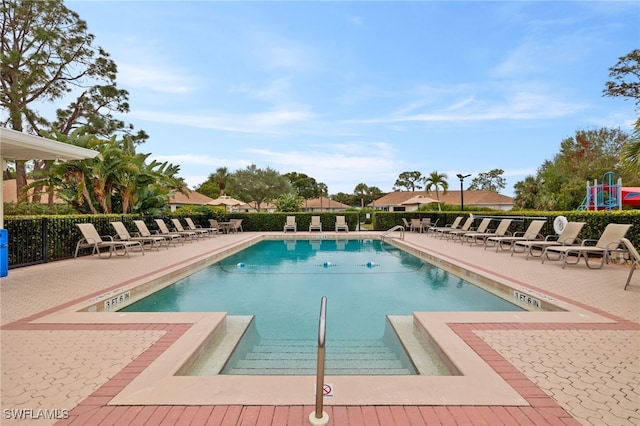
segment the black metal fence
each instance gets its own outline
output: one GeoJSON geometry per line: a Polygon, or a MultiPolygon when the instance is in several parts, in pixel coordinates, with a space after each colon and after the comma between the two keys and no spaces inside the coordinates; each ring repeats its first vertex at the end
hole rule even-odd
{"type": "Polygon", "coordinates": [[[141,217],[129,215],[103,215],[101,216],[71,216],[49,217],[19,218],[21,219],[5,218],[4,225],[9,234],[8,245],[8,259],[9,269],[69,258],[74,256],[76,244],[82,237],[76,225],[77,223],[88,222],[93,223],[100,235],[113,235],[114,231],[109,222],[116,221],[122,221],[130,229],[133,220],[141,217]]]}

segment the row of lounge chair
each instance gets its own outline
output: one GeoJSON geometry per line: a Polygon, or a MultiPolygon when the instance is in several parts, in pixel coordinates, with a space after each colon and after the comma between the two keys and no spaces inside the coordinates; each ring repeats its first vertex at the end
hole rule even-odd
{"type": "MultiPolygon", "coordinates": [[[[345,216],[336,216],[336,221],[334,226],[335,232],[341,232],[339,231],[349,232],[349,228],[346,222],[345,216]]],[[[297,224],[295,216],[287,216],[285,224],[283,230],[285,233],[289,231],[297,232],[298,230],[297,224]]],[[[309,227],[309,232],[315,232],[313,231],[322,232],[323,230],[322,223],[319,216],[312,216],[311,221],[309,227]]]]}
{"type": "Polygon", "coordinates": [[[170,245],[183,244],[187,241],[191,242],[199,239],[211,237],[220,232],[237,232],[242,230],[242,219],[237,219],[224,223],[229,226],[221,227],[216,220],[209,219],[209,227],[204,228],[195,224],[191,218],[185,218],[186,229],[178,218],[171,219],[172,229],[169,228],[163,219],[155,219],[158,229],[151,232],[144,221],[138,220],[133,221],[137,229],[132,235],[123,223],[118,221],[111,222],[116,235],[100,235],[94,225],[90,223],[81,223],[77,224],[82,236],[76,245],[74,257],[77,257],[80,249],[91,249],[92,253],[102,258],[109,258],[114,254],[118,256],[129,256],[130,251],[137,251],[143,254],[145,250],[158,250],[162,247],[169,248],[170,245]]]}
{"type": "Polygon", "coordinates": [[[491,219],[485,218],[476,229],[472,228],[473,216],[469,216],[461,226],[462,216],[458,216],[452,224],[441,227],[429,227],[427,232],[431,232],[434,236],[464,243],[483,245],[485,250],[489,247],[495,247],[496,252],[501,251],[509,251],[512,257],[515,253],[526,253],[526,259],[533,257],[541,258],[543,264],[547,260],[562,260],[562,269],[568,264],[578,264],[583,257],[587,267],[591,269],[599,269],[609,262],[612,253],[627,253],[632,263],[630,272],[624,288],[628,287],[633,273],[640,263],[640,255],[631,242],[625,237],[632,225],[611,223],[606,226],[599,239],[589,239],[581,240],[578,236],[586,223],[582,222],[568,222],[560,234],[543,237],[541,232],[546,220],[533,220],[524,232],[511,234],[508,229],[513,219],[501,219],[495,230],[488,229],[491,219]],[[593,263],[593,259],[599,260],[593,263]]]}
{"type": "Polygon", "coordinates": [[[495,229],[490,228],[492,218],[484,218],[481,222],[478,227],[473,228],[474,216],[469,216],[461,226],[458,224],[462,221],[462,216],[458,216],[451,225],[447,225],[442,227],[433,226],[428,228],[427,232],[431,233],[435,236],[453,241],[460,241],[463,245],[466,241],[472,245],[478,245],[482,244],[485,248],[489,246],[498,245],[495,239],[502,239],[511,237],[509,229],[513,219],[502,219],[495,229]]]}

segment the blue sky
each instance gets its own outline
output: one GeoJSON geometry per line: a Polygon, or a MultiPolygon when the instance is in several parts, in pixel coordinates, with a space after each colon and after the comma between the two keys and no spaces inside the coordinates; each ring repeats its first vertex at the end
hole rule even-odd
{"type": "Polygon", "coordinates": [[[601,96],[611,66],[640,44],[640,2],[445,2],[425,1],[395,2],[149,1],[67,1],[66,6],[80,14],[96,38],[94,45],[103,47],[119,65],[118,86],[129,91],[131,111],[123,119],[151,135],[138,151],[153,153],[153,157],[180,165],[181,175],[192,188],[221,166],[235,172],[253,163],[262,168],[270,167],[282,173],[303,172],[328,185],[329,193],[352,192],[359,182],[390,192],[400,172],[418,170],[425,176],[434,171],[447,174],[450,189],[460,189],[456,173],[476,175],[497,168],[504,169],[508,187],[502,193],[513,196],[513,186],[558,152],[561,141],[581,129],[613,127],[630,131],[634,115],[633,102],[601,96]]]}

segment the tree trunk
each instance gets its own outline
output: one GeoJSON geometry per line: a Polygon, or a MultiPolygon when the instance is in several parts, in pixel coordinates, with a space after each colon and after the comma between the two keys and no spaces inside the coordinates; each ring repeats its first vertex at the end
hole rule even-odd
{"type": "MultiPolygon", "coordinates": [[[[31,202],[36,203],[40,203],[41,201],[41,195],[43,187],[43,186],[40,185],[35,187],[34,188],[31,202]]],[[[48,168],[46,162],[42,162],[37,160],[34,160],[34,166],[33,171],[36,172],[41,171],[48,170],[48,168]]]]}
{"type": "Polygon", "coordinates": [[[24,160],[18,160],[15,162],[16,168],[16,193],[17,199],[19,199],[23,188],[27,185],[25,162],[24,160]]]}

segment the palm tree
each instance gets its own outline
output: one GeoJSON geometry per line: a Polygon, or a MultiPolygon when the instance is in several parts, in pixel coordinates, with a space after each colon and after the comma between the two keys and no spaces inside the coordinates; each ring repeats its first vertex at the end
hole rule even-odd
{"type": "Polygon", "coordinates": [[[355,187],[354,192],[357,196],[358,195],[361,201],[361,208],[364,208],[364,197],[368,190],[368,186],[364,183],[360,183],[355,187]]]}
{"type": "Polygon", "coordinates": [[[226,187],[227,180],[229,176],[229,172],[227,167],[220,167],[216,169],[215,177],[218,183],[218,186],[220,190],[220,196],[225,196],[224,191],[226,187]]]}
{"type": "Polygon", "coordinates": [[[317,185],[317,187],[320,199],[320,207],[321,211],[323,210],[323,206],[322,205],[324,196],[328,196],[328,187],[325,183],[319,182],[317,185]]]}
{"type": "Polygon", "coordinates": [[[424,180],[425,184],[425,189],[429,194],[432,189],[434,189],[436,193],[436,197],[438,201],[438,208],[441,212],[441,208],[438,190],[440,187],[443,191],[443,195],[446,195],[448,188],[447,175],[443,173],[441,174],[436,171],[432,171],[424,180]]]}
{"type": "Polygon", "coordinates": [[[623,164],[631,171],[640,173],[640,118],[636,120],[634,127],[634,133],[631,139],[625,143],[622,149],[622,154],[621,156],[623,164]]]}

